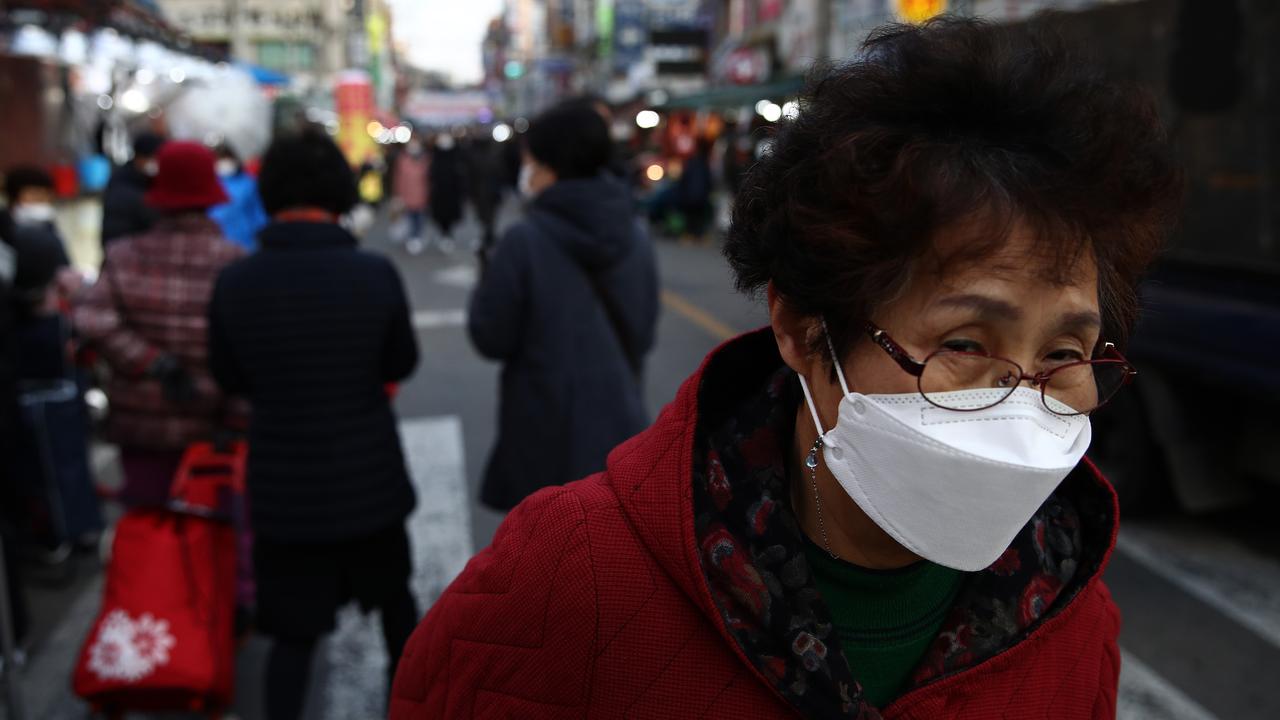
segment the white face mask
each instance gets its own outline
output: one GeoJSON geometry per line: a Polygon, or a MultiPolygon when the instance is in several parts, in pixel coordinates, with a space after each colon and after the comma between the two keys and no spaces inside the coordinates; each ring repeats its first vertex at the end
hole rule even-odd
{"type": "Polygon", "coordinates": [[[532,187],[532,182],[534,171],[533,165],[526,163],[521,165],[518,177],[517,189],[521,197],[527,200],[532,198],[536,194],[532,187]]]}
{"type": "Polygon", "coordinates": [[[221,177],[229,177],[236,174],[238,166],[234,160],[224,158],[216,161],[215,168],[217,174],[221,177]]]}
{"type": "MultiPolygon", "coordinates": [[[[824,461],[842,487],[872,521],[906,549],[934,563],[963,571],[979,571],[994,563],[1057,486],[1081,460],[1092,438],[1088,415],[1063,416],[1052,413],[1042,403],[1039,391],[1021,386],[1000,404],[983,410],[964,412],[937,408],[918,393],[865,395],[849,391],[842,368],[835,362],[844,396],[840,403],[836,427],[824,433],[807,382],[800,378],[805,397],[822,440],[824,461]]],[[[992,391],[978,389],[949,393],[950,403],[990,403],[992,391]]]]}
{"type": "Polygon", "coordinates": [[[156,160],[149,160],[142,165],[142,172],[149,177],[157,177],[159,168],[156,160]]]}
{"type": "Polygon", "coordinates": [[[54,205],[47,203],[30,203],[19,205],[13,209],[12,216],[17,223],[24,224],[33,224],[53,222],[56,216],[54,205]]]}

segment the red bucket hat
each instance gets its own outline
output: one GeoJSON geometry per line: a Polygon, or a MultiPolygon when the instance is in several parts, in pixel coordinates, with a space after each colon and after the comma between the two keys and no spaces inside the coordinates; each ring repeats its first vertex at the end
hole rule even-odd
{"type": "Polygon", "coordinates": [[[157,155],[158,172],[145,196],[145,203],[161,210],[204,209],[227,202],[228,198],[223,189],[215,170],[216,157],[213,152],[200,143],[184,141],[173,141],[164,143],[157,155]]]}

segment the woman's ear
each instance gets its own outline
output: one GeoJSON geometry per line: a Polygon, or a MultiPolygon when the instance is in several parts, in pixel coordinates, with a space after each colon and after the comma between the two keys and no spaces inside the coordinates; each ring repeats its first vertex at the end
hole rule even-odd
{"type": "Polygon", "coordinates": [[[810,317],[800,315],[792,311],[771,280],[767,287],[767,299],[771,325],[781,356],[788,367],[803,376],[809,377],[815,368],[815,358],[810,351],[809,341],[814,329],[815,321],[810,317]]]}

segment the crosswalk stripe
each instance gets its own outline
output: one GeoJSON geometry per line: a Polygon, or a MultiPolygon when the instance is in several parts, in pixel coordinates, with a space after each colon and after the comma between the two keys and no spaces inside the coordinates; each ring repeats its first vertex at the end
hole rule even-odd
{"type": "MultiPolygon", "coordinates": [[[[461,420],[456,416],[405,420],[400,428],[404,450],[418,499],[417,507],[408,522],[414,561],[411,585],[421,610],[425,611],[461,570],[474,552],[471,535],[461,420]]],[[[378,623],[373,616],[362,616],[355,607],[347,607],[339,614],[338,627],[326,646],[327,659],[332,670],[325,692],[324,717],[330,720],[343,720],[385,717],[386,665],[384,645],[378,623]]]]}
{"type": "Polygon", "coordinates": [[[1120,686],[1117,707],[1117,720],[1217,720],[1215,716],[1187,696],[1130,653],[1122,651],[1122,666],[1120,676],[1120,686]]]}
{"type": "Polygon", "coordinates": [[[419,330],[424,330],[465,326],[467,322],[466,310],[454,309],[452,310],[420,310],[415,312],[413,316],[414,327],[419,330]]]}
{"type": "Polygon", "coordinates": [[[1131,522],[1124,524],[1116,548],[1192,596],[1209,605],[1280,649],[1280,564],[1228,539],[1188,527],[1179,527],[1172,531],[1159,531],[1131,522]]]}

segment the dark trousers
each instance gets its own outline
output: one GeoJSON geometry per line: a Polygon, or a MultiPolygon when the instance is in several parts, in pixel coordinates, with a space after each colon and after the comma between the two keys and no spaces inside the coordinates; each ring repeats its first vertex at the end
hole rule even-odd
{"type": "MultiPolygon", "coordinates": [[[[314,650],[318,640],[315,636],[297,638],[277,637],[268,658],[267,675],[267,717],[271,720],[298,720],[302,715],[314,650]]],[[[388,691],[394,678],[400,656],[418,620],[416,604],[407,585],[387,600],[386,604],[378,608],[382,631],[389,658],[388,691]]]]}

